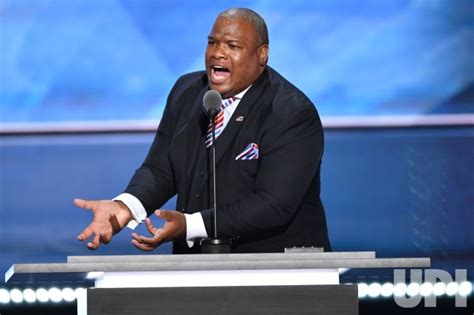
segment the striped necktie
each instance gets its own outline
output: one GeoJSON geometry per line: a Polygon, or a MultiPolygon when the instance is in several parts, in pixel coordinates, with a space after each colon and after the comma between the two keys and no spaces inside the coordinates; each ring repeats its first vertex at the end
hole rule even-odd
{"type": "MultiPolygon", "coordinates": [[[[214,119],[215,125],[215,138],[217,141],[217,139],[224,129],[224,118],[225,112],[224,110],[233,103],[236,99],[235,97],[231,97],[229,98],[223,99],[221,105],[221,109],[214,119]]],[[[206,142],[205,140],[206,147],[210,147],[212,144],[212,132],[211,123],[209,123],[208,132],[206,138],[206,142]]]]}

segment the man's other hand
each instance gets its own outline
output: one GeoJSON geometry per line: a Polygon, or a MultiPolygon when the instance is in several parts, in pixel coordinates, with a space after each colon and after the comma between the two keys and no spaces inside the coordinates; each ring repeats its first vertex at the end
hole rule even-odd
{"type": "Polygon", "coordinates": [[[92,221],[77,237],[78,240],[83,241],[87,240],[94,234],[93,240],[87,243],[87,247],[92,250],[97,249],[101,243],[108,244],[111,240],[113,235],[119,232],[132,218],[130,210],[120,201],[102,200],[91,200],[75,199],[74,201],[75,205],[81,208],[90,210],[94,216],[92,221]]]}
{"type": "Polygon", "coordinates": [[[163,210],[156,210],[155,215],[166,221],[162,228],[156,228],[152,223],[150,219],[146,218],[145,222],[148,230],[152,236],[148,237],[143,236],[136,233],[132,233],[132,244],[139,249],[146,251],[150,251],[158,247],[163,243],[185,237],[186,233],[186,220],[184,214],[177,211],[163,210]]]}

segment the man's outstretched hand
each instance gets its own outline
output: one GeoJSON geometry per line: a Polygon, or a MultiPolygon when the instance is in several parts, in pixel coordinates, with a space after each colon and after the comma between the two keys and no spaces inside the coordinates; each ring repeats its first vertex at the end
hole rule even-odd
{"type": "Polygon", "coordinates": [[[146,217],[145,223],[148,230],[152,236],[148,237],[143,236],[136,233],[132,233],[132,244],[139,249],[146,251],[150,251],[158,247],[165,242],[172,241],[186,236],[186,220],[184,214],[177,211],[163,210],[156,210],[155,215],[166,221],[162,228],[156,228],[152,223],[150,219],[146,217]]]}
{"type": "Polygon", "coordinates": [[[122,203],[118,201],[104,200],[91,200],[75,199],[74,201],[75,205],[81,208],[90,210],[94,216],[92,221],[77,237],[78,240],[85,241],[94,235],[93,240],[87,243],[87,247],[92,250],[97,249],[101,243],[108,244],[111,240],[113,235],[119,232],[132,218],[130,210],[122,203]]]}

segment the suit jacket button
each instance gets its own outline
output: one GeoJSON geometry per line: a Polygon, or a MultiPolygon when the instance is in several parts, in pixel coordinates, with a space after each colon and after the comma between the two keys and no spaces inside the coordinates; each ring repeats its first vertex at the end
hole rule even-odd
{"type": "Polygon", "coordinates": [[[202,170],[199,172],[200,176],[203,176],[204,174],[204,170],[202,170]]]}
{"type": "Polygon", "coordinates": [[[200,198],[200,194],[196,194],[195,197],[199,199],[200,198]]]}

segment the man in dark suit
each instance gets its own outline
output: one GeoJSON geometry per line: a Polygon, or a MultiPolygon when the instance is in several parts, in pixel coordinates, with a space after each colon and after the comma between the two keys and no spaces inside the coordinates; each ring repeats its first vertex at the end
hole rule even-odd
{"type": "Polygon", "coordinates": [[[231,9],[219,14],[209,36],[206,52],[206,71],[187,74],[178,80],[169,95],[164,113],[154,141],[142,166],[136,171],[125,192],[111,201],[98,201],[74,200],[79,207],[91,209],[94,214],[93,222],[77,237],[83,241],[94,235],[93,240],[86,245],[94,250],[102,243],[108,243],[114,234],[130,223],[135,225],[145,219],[151,237],[134,234],[132,242],[137,248],[149,251],[168,241],[173,241],[173,253],[200,253],[199,239],[212,234],[212,215],[209,190],[208,159],[210,140],[208,136],[209,120],[202,109],[203,94],[210,89],[218,91],[223,97],[222,114],[216,118],[216,164],[218,213],[217,228],[220,236],[232,238],[232,252],[282,252],[285,247],[302,246],[324,247],[326,251],[331,250],[327,232],[325,214],[320,198],[320,169],[323,150],[323,130],[317,111],[309,99],[268,65],[268,35],[265,23],[259,15],[249,9],[231,9]],[[162,228],[156,228],[147,217],[177,193],[177,211],[158,210],[154,213],[166,221],[162,228]]]}

